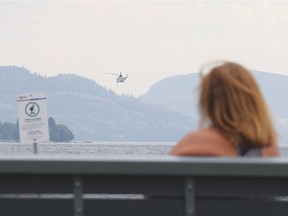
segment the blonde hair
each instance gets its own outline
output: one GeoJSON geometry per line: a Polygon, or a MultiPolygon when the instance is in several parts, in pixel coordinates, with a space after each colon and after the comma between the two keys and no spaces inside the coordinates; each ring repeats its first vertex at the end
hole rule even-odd
{"type": "MultiPolygon", "coordinates": [[[[264,99],[256,81],[247,69],[236,63],[223,61],[225,62],[213,62],[214,67],[210,69],[208,74],[202,74],[203,76],[200,85],[200,89],[199,106],[201,114],[201,125],[208,120],[211,124],[211,127],[215,129],[229,140],[233,144],[237,147],[247,147],[248,144],[251,147],[262,147],[271,145],[275,138],[276,133],[273,126],[271,118],[264,99]]],[[[212,64],[205,65],[204,69],[211,65],[212,64]]]]}

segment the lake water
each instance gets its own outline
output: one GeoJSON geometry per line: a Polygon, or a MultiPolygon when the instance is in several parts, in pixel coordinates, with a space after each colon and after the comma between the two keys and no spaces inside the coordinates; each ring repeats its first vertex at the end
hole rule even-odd
{"type": "MultiPolygon", "coordinates": [[[[37,144],[37,150],[38,154],[45,155],[81,155],[110,156],[167,156],[175,144],[174,142],[98,142],[80,143],[53,143],[37,144]]],[[[34,153],[33,145],[29,144],[25,144],[4,142],[0,142],[0,155],[33,155],[34,153]]],[[[280,149],[282,157],[288,157],[288,145],[280,145],[280,149]]]]}
{"type": "MultiPolygon", "coordinates": [[[[53,143],[37,144],[37,150],[38,154],[45,155],[84,155],[107,156],[122,155],[132,156],[139,155],[143,156],[160,155],[168,155],[175,143],[163,142],[99,142],[95,142],[87,143],[53,143]]],[[[34,150],[33,145],[29,144],[12,143],[4,142],[0,143],[0,155],[25,155],[34,154],[34,150]]]]}

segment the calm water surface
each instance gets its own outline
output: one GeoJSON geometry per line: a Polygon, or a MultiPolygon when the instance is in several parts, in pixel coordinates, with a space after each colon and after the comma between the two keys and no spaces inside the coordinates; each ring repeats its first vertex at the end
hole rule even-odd
{"type": "MultiPolygon", "coordinates": [[[[45,155],[86,155],[105,156],[122,155],[132,156],[139,155],[144,156],[159,155],[168,155],[175,143],[163,142],[99,142],[92,142],[90,143],[53,143],[37,144],[37,150],[38,154],[45,155]]],[[[34,154],[33,145],[29,144],[12,143],[2,142],[0,145],[0,155],[25,155],[34,154]]]]}
{"type": "MultiPolygon", "coordinates": [[[[137,156],[167,156],[175,144],[174,142],[95,142],[87,143],[53,143],[37,144],[37,150],[38,154],[45,155],[81,155],[110,156],[137,156]]],[[[29,144],[25,144],[4,142],[0,142],[0,155],[33,155],[34,153],[33,145],[29,144]]],[[[281,144],[280,147],[282,157],[288,157],[288,145],[281,144]]]]}

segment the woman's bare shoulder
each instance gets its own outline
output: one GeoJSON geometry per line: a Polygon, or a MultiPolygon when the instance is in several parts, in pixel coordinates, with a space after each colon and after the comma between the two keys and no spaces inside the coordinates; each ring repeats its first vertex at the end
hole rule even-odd
{"type": "Polygon", "coordinates": [[[230,156],[234,156],[236,155],[236,151],[226,138],[224,137],[215,130],[210,128],[206,128],[208,129],[203,129],[189,133],[182,138],[171,152],[172,155],[205,155],[230,156]]]}
{"type": "Polygon", "coordinates": [[[265,157],[276,157],[281,156],[280,152],[279,147],[276,141],[276,137],[275,137],[273,142],[268,147],[264,147],[262,150],[262,156],[265,157]]]}

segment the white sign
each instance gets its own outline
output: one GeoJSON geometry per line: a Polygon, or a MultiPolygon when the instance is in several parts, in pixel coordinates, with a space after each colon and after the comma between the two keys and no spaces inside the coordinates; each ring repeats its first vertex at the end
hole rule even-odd
{"type": "Polygon", "coordinates": [[[48,121],[47,108],[46,95],[39,93],[35,94],[20,95],[17,97],[18,111],[19,126],[20,140],[21,143],[32,143],[49,142],[49,130],[48,121]]]}

